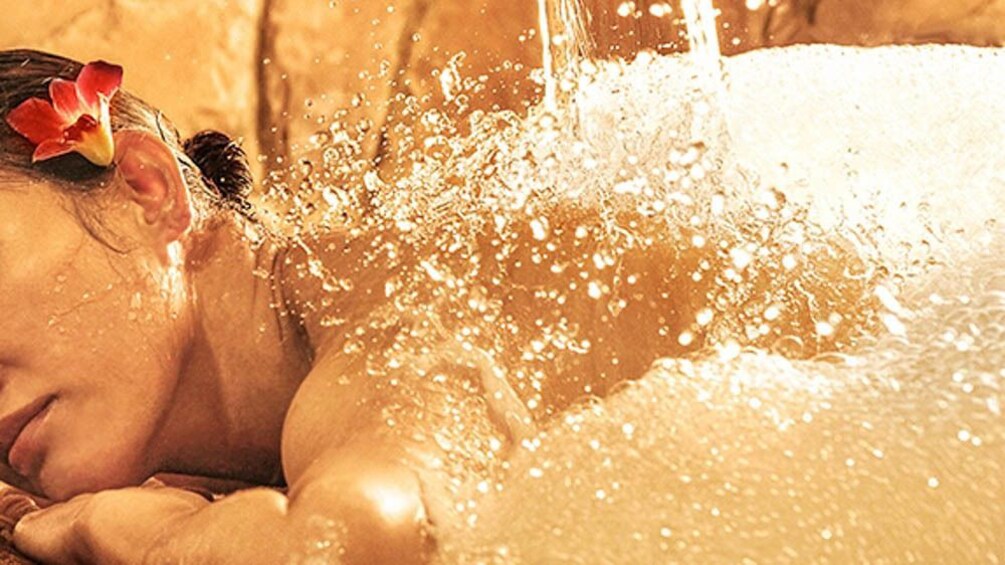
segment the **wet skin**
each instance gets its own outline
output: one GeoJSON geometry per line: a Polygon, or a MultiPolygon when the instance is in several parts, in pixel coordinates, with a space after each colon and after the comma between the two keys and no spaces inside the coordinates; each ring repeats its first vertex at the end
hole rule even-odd
{"type": "MultiPolygon", "coordinates": [[[[55,398],[32,443],[30,467],[6,470],[8,480],[59,501],[92,491],[24,521],[18,530],[17,544],[28,553],[58,562],[75,556],[130,561],[139,552],[167,557],[271,562],[289,555],[339,555],[348,562],[424,562],[436,548],[428,524],[447,530],[453,518],[451,480],[491,475],[512,445],[533,434],[537,426],[585,394],[600,394],[622,379],[637,377],[654,358],[684,352],[678,337],[707,303],[709,286],[689,277],[703,260],[720,269],[718,254],[668,238],[618,249],[616,266],[597,267],[593,258],[604,235],[585,209],[552,210],[554,245],[546,262],[533,259],[541,245],[519,221],[503,260],[491,261],[503,243],[490,231],[476,238],[472,253],[444,254],[434,247],[417,246],[393,229],[326,234],[302,247],[249,243],[238,220],[221,216],[195,231],[179,212],[188,189],[170,175],[124,176],[83,209],[100,212],[101,232],[109,234],[113,248],[91,236],[74,211],[82,203],[42,183],[12,177],[0,191],[0,341],[4,377],[0,417],[40,398],[55,398]],[[176,489],[122,489],[160,471],[229,478],[267,486],[281,476],[290,487],[287,494],[265,489],[245,490],[214,504],[176,489]],[[523,351],[544,317],[570,326],[570,336],[595,345],[554,357],[526,358],[523,351]],[[549,268],[558,256],[571,272],[593,267],[589,277],[602,288],[630,287],[625,305],[616,313],[581,286],[559,303],[548,291],[567,287],[568,275],[549,268]],[[430,278],[429,259],[435,255],[443,268],[463,273],[477,255],[486,267],[465,280],[496,313],[458,311],[456,297],[471,305],[467,291],[443,292],[444,285],[430,278]],[[314,257],[349,284],[334,292],[305,267],[314,257]],[[465,345],[456,339],[467,326],[474,336],[465,345]],[[538,387],[528,375],[552,375],[538,387]],[[576,236],[578,226],[587,226],[588,236],[576,236]]],[[[146,139],[132,145],[147,170],[170,171],[170,160],[146,139]]],[[[810,333],[808,309],[794,300],[785,331],[810,333]]],[[[852,285],[828,296],[835,307],[857,300],[862,288],[852,285]]]]}

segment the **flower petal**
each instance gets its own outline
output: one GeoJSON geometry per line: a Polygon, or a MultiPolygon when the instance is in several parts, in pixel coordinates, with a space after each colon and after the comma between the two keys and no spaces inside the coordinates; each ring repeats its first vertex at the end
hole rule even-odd
{"type": "Polygon", "coordinates": [[[99,128],[100,124],[96,118],[88,114],[82,114],[75,123],[64,130],[62,135],[69,141],[81,141],[86,133],[90,133],[99,128]]]}
{"type": "Polygon", "coordinates": [[[49,159],[75,151],[74,145],[61,139],[56,140],[50,140],[44,141],[37,146],[32,156],[32,163],[49,159]]]}
{"type": "Polygon", "coordinates": [[[77,85],[73,82],[62,79],[55,79],[50,83],[49,90],[50,94],[55,110],[62,115],[65,121],[69,123],[76,121],[82,111],[77,85]]]}
{"type": "Polygon", "coordinates": [[[95,61],[84,66],[76,81],[79,94],[84,103],[92,108],[97,108],[99,101],[99,94],[104,95],[109,101],[122,84],[123,67],[102,61],[95,61]]]}
{"type": "Polygon", "coordinates": [[[62,118],[49,102],[39,98],[30,98],[8,113],[6,120],[9,126],[36,145],[50,139],[63,139],[62,129],[67,125],[62,118]]]}

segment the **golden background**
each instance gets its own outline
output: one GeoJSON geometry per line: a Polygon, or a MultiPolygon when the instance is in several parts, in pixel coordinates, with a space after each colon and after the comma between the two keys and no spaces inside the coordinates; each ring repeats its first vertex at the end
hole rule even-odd
{"type": "MultiPolygon", "coordinates": [[[[0,26],[0,48],[28,47],[56,52],[86,62],[100,57],[126,66],[125,87],[162,109],[186,135],[211,127],[241,138],[250,155],[269,154],[268,169],[287,163],[305,149],[309,135],[318,129],[315,117],[343,110],[348,124],[366,120],[371,132],[364,139],[361,156],[378,164],[387,147],[390,122],[403,119],[392,102],[411,95],[426,107],[443,102],[437,73],[458,53],[465,53],[458,66],[462,76],[485,80],[485,87],[472,101],[472,108],[518,109],[536,98],[539,85],[526,78],[530,70],[540,66],[540,46],[536,33],[537,3],[533,0],[154,0],[17,0],[6,3],[0,26]]],[[[743,0],[716,1],[720,11],[720,37],[727,54],[765,46],[802,42],[830,42],[867,45],[890,43],[947,42],[1000,45],[1005,41],[1005,0],[746,0],[758,9],[748,10],[743,0]]]]}

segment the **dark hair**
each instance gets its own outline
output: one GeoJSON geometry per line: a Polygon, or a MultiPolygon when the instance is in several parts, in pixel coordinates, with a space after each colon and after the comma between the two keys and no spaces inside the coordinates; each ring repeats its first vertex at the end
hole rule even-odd
{"type": "MultiPolygon", "coordinates": [[[[182,144],[176,129],[159,111],[126,91],[120,90],[110,102],[112,132],[124,129],[143,129],[159,135],[175,154],[185,179],[193,193],[195,208],[222,207],[236,210],[250,217],[251,207],[247,200],[252,186],[252,178],[247,158],[240,146],[223,133],[204,130],[182,144]]],[[[34,148],[31,143],[9,127],[5,120],[0,119],[0,168],[52,182],[70,191],[91,192],[107,184],[113,173],[112,169],[93,165],[78,154],[72,153],[33,165],[30,158],[34,148]]],[[[74,81],[84,65],[80,63],[57,55],[31,50],[0,51],[0,118],[27,99],[37,97],[49,100],[48,84],[56,77],[74,81]]]]}
{"type": "Polygon", "coordinates": [[[201,173],[203,184],[210,186],[223,202],[248,216],[253,212],[247,199],[253,186],[253,179],[245,152],[240,145],[225,134],[214,130],[205,130],[186,140],[183,144],[184,152],[193,162],[201,173]]]}

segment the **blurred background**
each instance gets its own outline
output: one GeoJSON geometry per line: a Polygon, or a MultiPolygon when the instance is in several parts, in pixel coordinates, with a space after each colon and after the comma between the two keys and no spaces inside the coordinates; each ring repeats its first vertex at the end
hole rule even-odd
{"type": "MultiPolygon", "coordinates": [[[[460,113],[481,109],[521,110],[539,99],[541,88],[531,72],[542,65],[536,0],[109,0],[17,0],[6,2],[0,25],[0,48],[28,47],[55,52],[83,61],[103,58],[126,66],[126,87],[164,111],[186,135],[211,127],[239,137],[251,156],[257,157],[259,172],[281,171],[321,144],[329,145],[336,130],[351,139],[344,145],[347,159],[371,165],[386,176],[401,166],[395,148],[401,129],[433,106],[460,113]],[[456,83],[462,85],[465,97],[445,103],[456,83]]],[[[1005,0],[718,0],[720,40],[727,55],[759,48],[807,42],[828,42],[855,45],[939,42],[997,45],[1005,44],[1005,0]]],[[[601,55],[631,57],[641,44],[652,45],[654,36],[662,51],[684,50],[676,3],[663,0],[587,0],[594,36],[602,38],[596,49],[601,55]]]]}

